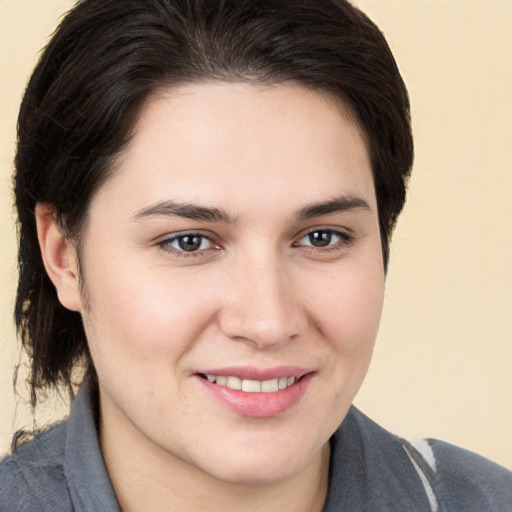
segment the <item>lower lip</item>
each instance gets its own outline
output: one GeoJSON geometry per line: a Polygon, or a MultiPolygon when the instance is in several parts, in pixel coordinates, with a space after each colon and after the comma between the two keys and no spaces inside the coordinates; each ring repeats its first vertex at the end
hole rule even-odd
{"type": "Polygon", "coordinates": [[[290,387],[274,392],[268,393],[260,392],[250,393],[211,383],[207,380],[198,376],[197,377],[203,386],[220,401],[236,413],[242,416],[261,418],[268,418],[277,416],[283,413],[299,402],[306,390],[308,385],[314,375],[311,373],[304,376],[290,387]]]}

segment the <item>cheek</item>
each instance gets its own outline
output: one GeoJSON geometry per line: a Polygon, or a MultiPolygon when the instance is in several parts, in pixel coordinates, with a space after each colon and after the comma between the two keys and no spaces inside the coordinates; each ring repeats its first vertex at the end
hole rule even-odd
{"type": "Polygon", "coordinates": [[[125,266],[123,269],[91,268],[89,275],[95,279],[86,279],[86,286],[89,297],[90,309],[84,316],[84,323],[91,351],[95,364],[113,366],[112,361],[122,361],[136,372],[144,367],[139,363],[144,362],[146,373],[151,366],[157,367],[177,359],[192,347],[201,332],[214,313],[213,302],[207,293],[198,290],[193,279],[181,278],[174,275],[164,268],[154,269],[125,266]]]}
{"type": "MultiPolygon", "coordinates": [[[[355,356],[362,354],[368,349],[372,350],[379,326],[383,303],[384,293],[384,277],[382,272],[372,267],[362,267],[355,271],[334,273],[331,279],[319,290],[311,295],[311,303],[310,310],[316,313],[316,323],[326,338],[330,340],[336,350],[347,355],[351,354],[355,356]]],[[[308,289],[313,289],[313,283],[309,283],[308,289]]]]}

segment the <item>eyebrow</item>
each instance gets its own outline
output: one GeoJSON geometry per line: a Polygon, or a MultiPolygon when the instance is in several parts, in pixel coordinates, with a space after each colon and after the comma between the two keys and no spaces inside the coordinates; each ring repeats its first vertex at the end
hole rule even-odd
{"type": "MultiPolygon", "coordinates": [[[[146,207],[138,211],[132,218],[137,221],[150,217],[161,217],[176,216],[198,221],[213,222],[232,224],[236,223],[236,218],[231,215],[224,210],[218,208],[202,206],[191,203],[183,203],[170,200],[165,200],[146,207]]],[[[341,196],[333,199],[305,206],[296,213],[295,217],[298,222],[325,215],[359,209],[371,211],[370,207],[366,201],[362,197],[351,194],[345,196],[341,196]]]]}
{"type": "Polygon", "coordinates": [[[182,203],[169,200],[156,203],[140,210],[133,217],[134,221],[149,217],[162,217],[175,216],[187,218],[193,220],[211,222],[218,222],[230,224],[235,223],[236,219],[223,210],[217,208],[202,206],[190,203],[182,203]]]}
{"type": "Polygon", "coordinates": [[[296,216],[297,221],[302,221],[321,216],[336,213],[340,213],[352,210],[361,209],[371,212],[371,209],[366,200],[359,196],[350,194],[348,195],[342,196],[323,202],[309,205],[299,210],[296,216]]]}

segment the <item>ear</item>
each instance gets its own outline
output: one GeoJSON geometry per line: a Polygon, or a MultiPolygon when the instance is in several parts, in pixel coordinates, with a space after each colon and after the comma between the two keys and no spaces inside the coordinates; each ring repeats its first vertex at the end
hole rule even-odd
{"type": "Polygon", "coordinates": [[[48,275],[56,289],[59,300],[65,308],[79,312],[82,308],[82,303],[80,289],[78,260],[75,247],[63,234],[56,221],[54,208],[46,203],[37,203],[35,213],[38,238],[44,265],[48,275]]]}

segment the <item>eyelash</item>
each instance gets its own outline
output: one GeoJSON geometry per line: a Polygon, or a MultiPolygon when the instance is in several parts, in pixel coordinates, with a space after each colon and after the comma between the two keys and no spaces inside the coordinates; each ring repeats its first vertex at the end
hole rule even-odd
{"type": "MultiPolygon", "coordinates": [[[[221,249],[220,244],[216,243],[212,237],[200,232],[184,232],[172,236],[158,243],[161,248],[167,252],[179,257],[198,257],[204,255],[205,251],[212,249],[217,250],[221,249]],[[172,243],[179,243],[187,238],[200,238],[200,243],[199,248],[189,251],[182,248],[172,247],[172,243]],[[205,241],[209,243],[209,247],[200,249],[205,241]]],[[[304,247],[311,251],[319,251],[322,253],[338,250],[353,243],[354,237],[346,232],[329,228],[316,228],[302,235],[297,242],[292,243],[292,247],[304,247]],[[320,233],[329,237],[326,246],[315,246],[312,244],[301,244],[298,242],[312,235],[320,233]],[[339,239],[333,244],[331,244],[332,237],[336,237],[339,239]]]]}
{"type": "MultiPolygon", "coordinates": [[[[328,245],[322,246],[315,246],[311,244],[302,245],[312,250],[320,251],[323,253],[335,250],[338,250],[353,243],[354,237],[346,232],[329,228],[316,228],[302,235],[299,241],[312,236],[315,234],[321,233],[329,237],[328,245]],[[332,237],[337,237],[338,241],[331,245],[331,241],[332,237]]],[[[301,246],[297,243],[291,244],[295,247],[301,246]]]]}
{"type": "Polygon", "coordinates": [[[220,247],[211,237],[199,232],[184,232],[172,236],[158,243],[159,246],[167,252],[180,257],[197,257],[205,254],[203,253],[210,249],[220,249],[220,247]],[[182,241],[188,237],[191,238],[200,238],[200,248],[203,244],[205,240],[210,243],[210,247],[201,249],[201,248],[191,251],[187,251],[182,248],[181,249],[172,247],[173,243],[182,241]]]}

